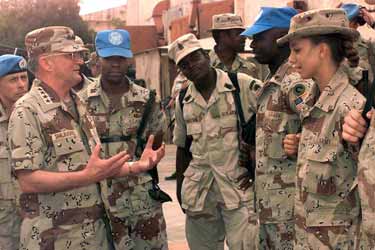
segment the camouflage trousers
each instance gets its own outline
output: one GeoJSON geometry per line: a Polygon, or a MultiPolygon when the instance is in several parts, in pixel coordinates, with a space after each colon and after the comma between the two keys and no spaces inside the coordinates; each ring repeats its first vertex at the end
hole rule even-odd
{"type": "Polygon", "coordinates": [[[19,239],[21,219],[18,213],[19,212],[16,208],[15,202],[10,200],[0,200],[0,250],[14,250],[18,249],[19,245],[19,239]]]}
{"type": "Polygon", "coordinates": [[[256,249],[256,240],[258,237],[258,232],[257,217],[253,208],[253,201],[250,201],[245,204],[241,204],[238,208],[229,210],[224,207],[224,202],[216,183],[214,182],[206,197],[204,209],[198,212],[186,211],[186,221],[185,230],[189,248],[193,250],[222,250],[224,245],[223,243],[225,238],[228,246],[229,250],[252,250],[256,249]]]}
{"type": "MultiPolygon", "coordinates": [[[[166,229],[166,223],[164,217],[161,203],[152,199],[148,193],[148,191],[152,186],[151,182],[141,184],[137,185],[131,188],[123,188],[121,191],[121,196],[117,197],[115,203],[111,202],[107,208],[108,215],[112,233],[112,240],[114,244],[115,250],[168,250],[168,245],[166,229]]],[[[114,183],[115,187],[118,184],[114,183]]]]}
{"type": "Polygon", "coordinates": [[[328,226],[306,226],[306,220],[299,211],[302,208],[297,205],[301,202],[296,200],[295,219],[295,239],[294,250],[355,250],[359,249],[363,250],[368,248],[365,248],[366,242],[361,240],[360,229],[360,218],[350,224],[352,225],[328,226]]]}
{"type": "Polygon", "coordinates": [[[94,249],[109,250],[108,240],[106,236],[105,226],[103,220],[99,219],[94,222],[88,222],[77,224],[69,224],[57,226],[52,226],[51,220],[47,218],[42,219],[36,217],[31,219],[27,218],[23,219],[21,227],[20,240],[20,250],[65,250],[69,249],[80,250],[89,250],[94,249]]]}
{"type": "Polygon", "coordinates": [[[274,224],[260,224],[259,229],[259,250],[293,250],[294,230],[294,221],[289,222],[274,224]]]}

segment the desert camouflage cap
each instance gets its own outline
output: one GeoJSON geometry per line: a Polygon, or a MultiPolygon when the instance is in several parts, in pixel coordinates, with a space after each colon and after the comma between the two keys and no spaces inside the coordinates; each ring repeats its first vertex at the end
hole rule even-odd
{"type": "Polygon", "coordinates": [[[347,16],[344,10],[336,8],[337,9],[321,9],[308,11],[297,15],[292,18],[290,28],[288,34],[277,40],[277,44],[283,44],[290,41],[292,39],[311,36],[316,35],[335,34],[339,34],[346,37],[356,40],[359,36],[359,32],[349,27],[349,21],[347,16]]]}
{"type": "Polygon", "coordinates": [[[82,43],[76,41],[76,37],[72,29],[68,27],[60,26],[50,26],[34,30],[28,33],[25,38],[25,44],[29,57],[35,57],[43,54],[57,52],[67,52],[67,53],[83,51],[87,51],[87,48],[84,47],[82,43]]]}
{"type": "Polygon", "coordinates": [[[212,27],[209,31],[218,30],[237,29],[245,29],[243,24],[241,16],[231,13],[226,13],[222,14],[214,15],[212,18],[212,27]]]}
{"type": "Polygon", "coordinates": [[[194,34],[189,33],[182,36],[178,38],[169,46],[168,53],[169,57],[177,64],[185,57],[193,52],[202,48],[199,41],[194,34]]]}

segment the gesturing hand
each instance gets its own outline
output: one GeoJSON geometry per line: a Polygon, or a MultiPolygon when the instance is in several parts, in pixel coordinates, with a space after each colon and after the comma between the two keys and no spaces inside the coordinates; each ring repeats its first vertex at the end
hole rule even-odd
{"type": "Polygon", "coordinates": [[[112,177],[116,175],[120,172],[123,165],[130,159],[130,155],[124,151],[119,153],[108,159],[100,159],[100,153],[101,145],[97,144],[94,149],[86,166],[84,170],[88,176],[97,182],[107,178],[112,177]]]}

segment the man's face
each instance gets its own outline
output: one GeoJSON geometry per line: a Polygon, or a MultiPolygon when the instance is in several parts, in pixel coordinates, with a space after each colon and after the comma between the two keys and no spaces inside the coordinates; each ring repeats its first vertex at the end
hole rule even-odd
{"type": "Polygon", "coordinates": [[[250,46],[252,49],[255,56],[253,57],[261,64],[270,64],[275,58],[279,54],[279,50],[277,44],[277,39],[281,37],[279,31],[278,33],[276,29],[272,29],[254,35],[250,46]]]}
{"type": "Polygon", "coordinates": [[[50,61],[51,68],[50,71],[54,74],[54,78],[62,80],[71,86],[75,86],[83,80],[80,73],[80,66],[84,63],[83,56],[83,52],[76,52],[72,53],[54,53],[43,57],[50,61]]]}
{"type": "Polygon", "coordinates": [[[28,89],[29,85],[27,72],[25,71],[26,72],[21,72],[7,75],[3,77],[0,78],[0,99],[8,103],[14,103],[28,91],[28,89]]]}
{"type": "Polygon", "coordinates": [[[178,64],[178,66],[183,74],[184,75],[190,80],[194,82],[198,82],[198,81],[206,76],[209,72],[210,66],[210,62],[208,57],[202,50],[198,50],[189,54],[182,59],[178,64]]]}
{"type": "Polygon", "coordinates": [[[231,29],[225,32],[222,32],[222,41],[226,47],[232,48],[235,52],[239,53],[244,51],[245,43],[246,39],[245,37],[240,35],[243,31],[243,29],[231,29]]]}
{"type": "Polygon", "coordinates": [[[112,83],[121,83],[125,76],[128,70],[129,64],[129,59],[124,57],[118,56],[110,56],[112,57],[100,58],[101,72],[101,78],[112,83]]]}

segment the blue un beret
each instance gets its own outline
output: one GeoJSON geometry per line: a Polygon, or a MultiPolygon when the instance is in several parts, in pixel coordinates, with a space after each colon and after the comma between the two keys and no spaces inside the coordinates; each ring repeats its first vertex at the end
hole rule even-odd
{"type": "Polygon", "coordinates": [[[256,34],[258,34],[271,29],[278,28],[282,28],[289,29],[292,17],[298,14],[297,10],[293,8],[287,7],[276,8],[272,7],[261,7],[261,10],[253,25],[249,27],[243,32],[241,34],[242,36],[251,37],[256,34]]]}
{"type": "Polygon", "coordinates": [[[132,58],[133,56],[131,49],[130,35],[128,31],[121,29],[117,29],[113,30],[104,30],[97,33],[95,41],[96,50],[98,55],[103,58],[114,56],[119,56],[127,58],[132,58]]]}
{"type": "Polygon", "coordinates": [[[9,74],[17,73],[19,72],[26,71],[27,69],[27,63],[25,59],[23,57],[14,55],[7,54],[5,55],[0,56],[0,78],[9,74]]]}
{"type": "Polygon", "coordinates": [[[358,16],[360,12],[361,6],[357,4],[344,4],[340,7],[344,9],[348,17],[349,21],[350,21],[354,18],[358,16]]]}

